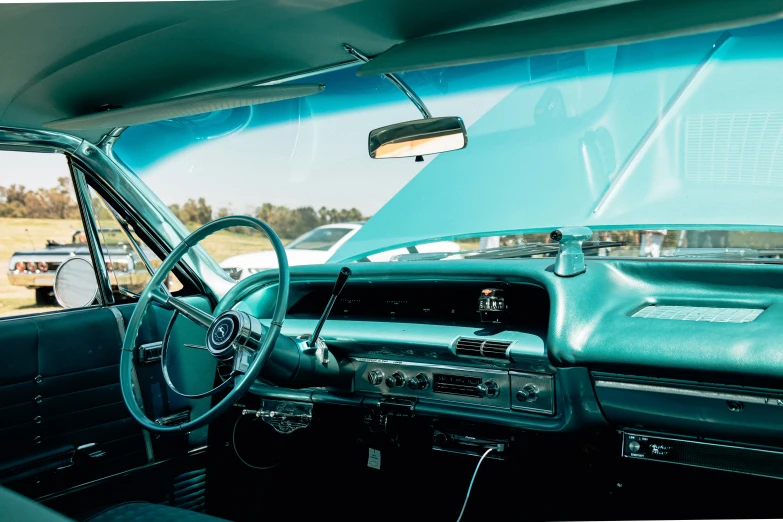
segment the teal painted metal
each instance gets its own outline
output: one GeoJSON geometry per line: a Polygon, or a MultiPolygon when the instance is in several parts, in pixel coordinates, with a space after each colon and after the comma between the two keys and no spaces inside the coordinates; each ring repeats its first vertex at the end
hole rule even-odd
{"type": "Polygon", "coordinates": [[[615,425],[636,430],[662,431],[682,435],[707,437],[780,446],[780,430],[783,425],[783,408],[777,403],[781,394],[780,390],[753,389],[727,386],[702,386],[686,382],[633,379],[613,375],[593,374],[597,397],[608,420],[615,425]]]}
{"type": "MultiPolygon", "coordinates": [[[[616,427],[642,423],[648,429],[668,430],[674,433],[733,437],[738,440],[769,440],[771,425],[753,412],[752,418],[727,416],[722,402],[709,414],[722,422],[708,425],[703,409],[687,401],[674,401],[638,394],[633,401],[617,392],[603,393],[597,398],[587,370],[611,372],[613,376],[634,375],[637,380],[654,382],[664,377],[693,385],[698,382],[730,385],[783,390],[783,359],[779,347],[779,325],[783,323],[783,265],[726,263],[702,261],[627,260],[607,258],[587,258],[587,272],[575,278],[556,277],[552,259],[422,262],[391,264],[357,264],[349,285],[375,285],[379,282],[411,282],[492,281],[536,284],[546,289],[550,297],[550,322],[543,349],[530,347],[556,371],[557,417],[549,420],[526,415],[434,404],[418,404],[418,414],[448,417],[544,431],[566,431],[606,425],[598,398],[609,420],[616,427]],[[631,316],[647,304],[762,308],[766,311],[751,323],[719,323],[651,320],[631,316]],[[736,426],[727,423],[736,418],[736,426]]],[[[324,327],[323,336],[343,348],[354,341],[359,350],[375,336],[384,344],[408,349],[407,358],[414,358],[429,346],[446,346],[460,331],[409,323],[373,324],[335,320],[324,327]]],[[[259,317],[268,317],[275,292],[274,272],[266,272],[240,283],[249,294],[244,301],[259,317]]],[[[334,281],[334,266],[296,267],[292,273],[292,303],[319,283],[327,285],[334,281]]],[[[295,392],[298,399],[351,404],[355,397],[348,391],[331,390],[323,394],[313,390],[295,392]]],[[[310,320],[289,320],[285,332],[292,335],[312,328],[310,320]]],[[[272,397],[290,392],[254,385],[251,392],[272,397]]]]}
{"type": "MultiPolygon", "coordinates": [[[[771,381],[783,386],[783,355],[779,348],[779,328],[783,321],[783,265],[715,262],[686,260],[587,258],[587,271],[578,277],[562,278],[555,275],[553,259],[541,259],[412,262],[395,264],[358,264],[353,266],[353,275],[349,285],[372,285],[376,282],[413,281],[493,281],[537,284],[547,290],[550,298],[550,322],[545,345],[549,362],[557,367],[579,366],[594,369],[610,369],[619,373],[654,376],[678,372],[706,382],[742,382],[749,384],[771,381]],[[648,303],[697,306],[765,308],[765,312],[751,323],[716,323],[685,321],[665,321],[631,317],[637,311],[648,303]]],[[[239,283],[236,288],[249,294],[267,288],[249,299],[260,317],[268,317],[269,305],[273,296],[274,272],[263,272],[239,283]]],[[[293,286],[292,299],[317,281],[326,284],[334,280],[334,265],[295,267],[292,276],[293,286]]]]}
{"type": "Polygon", "coordinates": [[[554,270],[555,274],[562,277],[569,277],[581,274],[585,271],[584,256],[582,249],[583,242],[589,240],[592,236],[592,232],[589,228],[583,227],[564,227],[557,230],[552,233],[552,238],[559,242],[559,250],[556,258],[554,270]]]}

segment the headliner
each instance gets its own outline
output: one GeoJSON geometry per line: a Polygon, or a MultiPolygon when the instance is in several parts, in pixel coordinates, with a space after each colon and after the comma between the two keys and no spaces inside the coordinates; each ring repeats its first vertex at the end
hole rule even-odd
{"type": "MultiPolygon", "coordinates": [[[[500,26],[618,4],[648,4],[657,0],[412,0],[225,0],[215,1],[25,4],[0,4],[0,47],[2,51],[0,82],[0,125],[41,129],[46,122],[94,113],[104,106],[132,106],[207,91],[257,83],[350,61],[341,44],[346,41],[371,57],[381,54],[393,46],[435,35],[500,26]]],[[[733,0],[680,0],[681,4],[708,9],[716,4],[751,5],[733,0]]],[[[106,130],[77,132],[77,135],[96,142],[106,130]]]]}

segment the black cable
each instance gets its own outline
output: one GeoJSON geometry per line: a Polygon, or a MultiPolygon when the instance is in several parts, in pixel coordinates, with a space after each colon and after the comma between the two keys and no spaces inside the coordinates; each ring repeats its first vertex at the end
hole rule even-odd
{"type": "Polygon", "coordinates": [[[239,421],[246,415],[240,415],[237,419],[232,432],[232,443],[235,454],[240,461],[247,466],[253,469],[262,470],[266,470],[271,469],[278,466],[281,463],[279,462],[270,466],[257,466],[250,464],[242,458],[238,451],[236,440],[236,432],[239,421]]]}

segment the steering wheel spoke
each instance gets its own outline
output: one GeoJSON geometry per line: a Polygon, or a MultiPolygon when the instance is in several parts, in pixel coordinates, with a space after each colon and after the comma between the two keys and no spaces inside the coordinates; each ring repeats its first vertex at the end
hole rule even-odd
{"type": "Polygon", "coordinates": [[[171,309],[175,310],[193,322],[207,329],[211,326],[215,319],[213,315],[198,308],[188,303],[181,299],[155,291],[157,297],[163,301],[158,301],[154,298],[158,302],[165,307],[171,309]]]}

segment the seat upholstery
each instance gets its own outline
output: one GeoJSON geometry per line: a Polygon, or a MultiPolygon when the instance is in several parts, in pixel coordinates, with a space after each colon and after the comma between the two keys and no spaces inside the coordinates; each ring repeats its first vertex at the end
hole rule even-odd
{"type": "Polygon", "coordinates": [[[129,502],[109,508],[89,518],[86,522],[126,522],[149,521],[174,522],[220,522],[225,520],[201,513],[184,509],[144,502],[129,502]]]}
{"type": "Polygon", "coordinates": [[[26,497],[4,487],[0,487],[0,518],[5,522],[26,522],[30,521],[43,522],[72,522],[71,520],[56,512],[26,497]]]}

